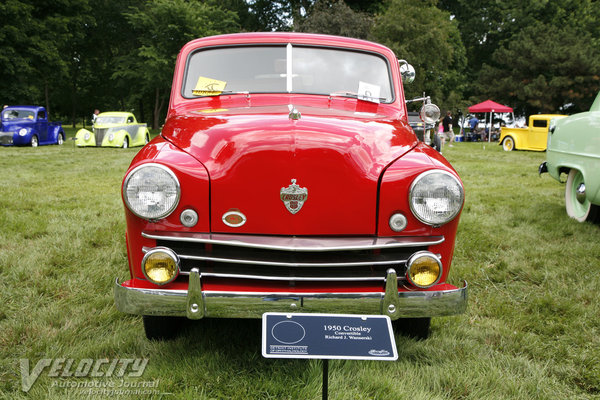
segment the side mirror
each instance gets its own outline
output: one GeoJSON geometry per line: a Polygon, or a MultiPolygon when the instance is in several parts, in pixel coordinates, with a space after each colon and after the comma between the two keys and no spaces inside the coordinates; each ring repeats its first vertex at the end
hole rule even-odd
{"type": "Polygon", "coordinates": [[[406,61],[404,60],[399,60],[399,65],[400,71],[403,81],[403,82],[408,84],[413,82],[415,78],[416,74],[414,67],[406,61]]]}
{"type": "Polygon", "coordinates": [[[429,103],[424,103],[420,111],[420,118],[427,124],[435,124],[439,120],[441,115],[439,107],[437,105],[429,103]]]}

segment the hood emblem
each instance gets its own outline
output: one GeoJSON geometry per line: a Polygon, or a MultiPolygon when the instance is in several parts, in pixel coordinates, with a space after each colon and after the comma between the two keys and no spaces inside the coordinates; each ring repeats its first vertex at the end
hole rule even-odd
{"type": "Polygon", "coordinates": [[[282,187],[280,191],[280,198],[283,202],[287,210],[292,214],[296,214],[302,207],[307,198],[308,194],[307,188],[303,188],[296,184],[296,179],[291,179],[291,184],[287,187],[282,187]]]}
{"type": "Polygon", "coordinates": [[[300,120],[301,118],[301,114],[299,110],[294,106],[292,104],[288,104],[289,113],[288,117],[292,120],[300,120]]]}

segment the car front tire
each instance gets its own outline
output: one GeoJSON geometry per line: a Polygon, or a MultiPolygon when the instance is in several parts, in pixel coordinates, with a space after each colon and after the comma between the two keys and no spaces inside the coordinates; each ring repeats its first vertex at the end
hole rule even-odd
{"type": "Polygon", "coordinates": [[[143,324],[146,337],[150,340],[171,340],[177,337],[181,324],[181,318],[173,317],[151,316],[143,316],[143,324]]]}
{"type": "Polygon", "coordinates": [[[31,141],[30,143],[31,147],[38,147],[39,143],[37,136],[33,135],[35,136],[32,136],[31,141]]]}
{"type": "Polygon", "coordinates": [[[428,338],[430,334],[430,328],[431,318],[401,318],[392,322],[393,327],[395,332],[407,337],[414,338],[418,340],[423,340],[428,338]]]}
{"type": "Polygon", "coordinates": [[[122,147],[123,149],[127,149],[129,146],[129,141],[127,137],[125,137],[123,141],[122,147]]]}
{"type": "Polygon", "coordinates": [[[57,145],[63,145],[64,141],[64,139],[63,134],[59,133],[57,139],[57,145]]]}
{"type": "Polygon", "coordinates": [[[579,222],[600,222],[600,206],[592,204],[587,198],[582,201],[577,199],[577,192],[580,185],[585,184],[583,174],[578,170],[572,168],[569,172],[566,184],[565,193],[565,201],[566,211],[569,217],[573,218],[579,222]]]}
{"type": "Polygon", "coordinates": [[[503,140],[502,144],[504,151],[513,151],[515,148],[515,143],[513,138],[509,136],[508,136],[503,140]]]}

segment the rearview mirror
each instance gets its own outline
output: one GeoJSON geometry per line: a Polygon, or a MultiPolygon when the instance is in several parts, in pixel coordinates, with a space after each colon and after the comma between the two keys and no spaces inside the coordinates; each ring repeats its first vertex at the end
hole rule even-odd
{"type": "Polygon", "coordinates": [[[416,73],[414,67],[406,61],[404,60],[399,60],[399,67],[403,82],[409,84],[413,82],[416,76],[416,73]]]}

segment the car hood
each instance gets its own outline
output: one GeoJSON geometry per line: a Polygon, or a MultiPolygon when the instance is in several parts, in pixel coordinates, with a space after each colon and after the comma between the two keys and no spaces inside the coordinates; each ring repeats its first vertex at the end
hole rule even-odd
{"type": "Polygon", "coordinates": [[[405,122],[376,114],[297,106],[301,116],[295,120],[290,115],[291,105],[193,111],[170,118],[163,130],[162,136],[201,162],[209,172],[211,192],[211,231],[262,234],[375,234],[376,228],[378,181],[385,167],[417,144],[416,136],[405,122]],[[246,223],[239,227],[231,227],[223,222],[223,214],[232,211],[241,212],[246,218],[246,223]],[[297,193],[306,193],[305,197],[285,196],[295,188],[297,193]],[[285,200],[293,202],[299,199],[302,204],[295,203],[286,205],[285,200]]]}
{"type": "Polygon", "coordinates": [[[2,121],[1,126],[3,131],[5,132],[16,131],[24,127],[29,127],[33,125],[34,125],[34,121],[29,120],[25,119],[17,119],[19,120],[2,121]]]}

